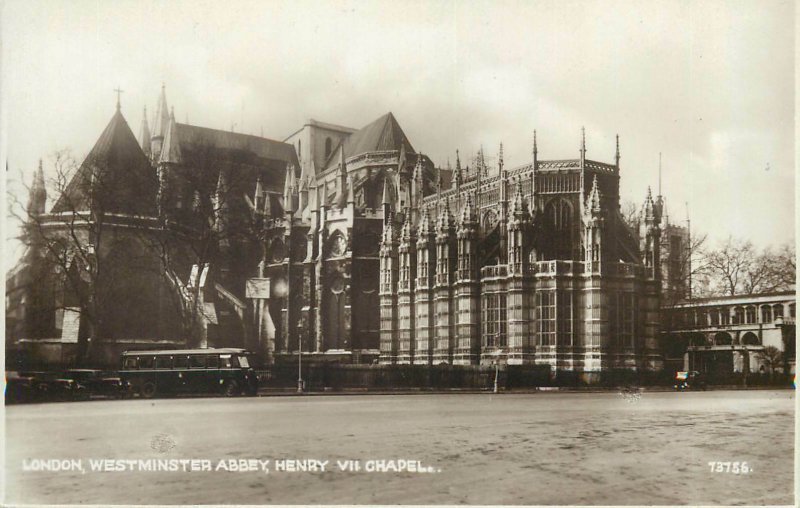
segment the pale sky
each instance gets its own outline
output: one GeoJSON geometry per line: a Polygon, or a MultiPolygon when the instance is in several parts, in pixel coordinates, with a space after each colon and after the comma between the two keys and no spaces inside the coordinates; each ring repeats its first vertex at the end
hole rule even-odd
{"type": "Polygon", "coordinates": [[[70,148],[79,159],[88,152],[114,112],[116,86],[122,87],[122,111],[137,136],[145,104],[152,116],[162,81],[178,121],[205,126],[283,139],[310,118],[359,128],[391,110],[415,147],[441,165],[459,149],[464,158],[482,145],[493,156],[503,141],[507,168],[529,162],[533,129],[538,130],[539,159],[578,158],[581,125],[586,127],[588,158],[613,163],[615,133],[621,136],[622,197],[642,203],[649,184],[657,192],[659,151],[663,153],[663,192],[672,218],[684,220],[688,201],[693,229],[708,232],[715,241],[733,234],[763,245],[794,241],[794,40],[795,14],[793,1],[723,2],[712,1],[574,2],[554,1],[296,2],[55,1],[5,1],[2,12],[2,152],[8,163],[8,187],[17,192],[21,170],[28,184],[39,157],[46,159],[57,149],[70,148]]]}

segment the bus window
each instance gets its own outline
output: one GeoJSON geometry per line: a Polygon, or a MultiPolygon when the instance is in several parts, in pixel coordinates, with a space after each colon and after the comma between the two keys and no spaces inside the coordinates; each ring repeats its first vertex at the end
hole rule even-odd
{"type": "Polygon", "coordinates": [[[240,367],[245,368],[249,368],[249,364],[248,359],[244,356],[239,356],[238,359],[240,366],[240,367]]]}
{"type": "Polygon", "coordinates": [[[225,355],[220,355],[220,368],[230,368],[232,365],[231,359],[231,355],[227,354],[225,355]]]}
{"type": "Polygon", "coordinates": [[[214,369],[219,368],[219,357],[215,355],[212,355],[208,356],[206,360],[207,360],[206,367],[209,368],[214,369]]]}
{"type": "Polygon", "coordinates": [[[190,355],[189,358],[189,368],[205,368],[205,355],[190,355]]]}
{"type": "Polygon", "coordinates": [[[176,356],[174,359],[174,367],[177,368],[188,368],[188,357],[186,356],[176,356]]]}
{"type": "Polygon", "coordinates": [[[157,356],[155,359],[155,369],[167,369],[172,368],[172,357],[168,356],[157,356]]]}
{"type": "Polygon", "coordinates": [[[126,357],[124,360],[123,368],[126,369],[136,369],[137,367],[137,359],[134,357],[126,357]]]}
{"type": "Polygon", "coordinates": [[[142,356],[144,357],[139,357],[138,361],[139,365],[139,368],[144,369],[149,369],[153,368],[153,359],[155,359],[151,356],[142,356]]]}

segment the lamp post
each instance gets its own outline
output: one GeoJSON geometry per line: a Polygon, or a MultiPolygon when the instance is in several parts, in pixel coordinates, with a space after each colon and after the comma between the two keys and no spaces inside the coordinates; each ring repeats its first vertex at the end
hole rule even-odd
{"type": "MultiPolygon", "coordinates": [[[[493,393],[499,393],[499,358],[502,353],[502,349],[497,349],[494,351],[495,361],[494,359],[495,369],[495,375],[494,382],[493,393]]],[[[499,333],[495,335],[495,345],[499,341],[500,335],[499,333]]]]}
{"type": "Polygon", "coordinates": [[[298,334],[298,372],[297,389],[297,393],[299,394],[303,393],[302,365],[302,337],[298,334]]]}

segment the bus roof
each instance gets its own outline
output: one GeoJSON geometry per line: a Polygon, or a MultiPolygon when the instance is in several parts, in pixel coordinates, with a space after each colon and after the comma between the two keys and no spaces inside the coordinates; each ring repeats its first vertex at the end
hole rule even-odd
{"type": "Polygon", "coordinates": [[[121,354],[124,356],[151,355],[180,355],[184,354],[188,355],[195,354],[245,354],[249,351],[239,348],[204,348],[202,349],[189,349],[167,350],[137,350],[125,351],[121,354]]]}

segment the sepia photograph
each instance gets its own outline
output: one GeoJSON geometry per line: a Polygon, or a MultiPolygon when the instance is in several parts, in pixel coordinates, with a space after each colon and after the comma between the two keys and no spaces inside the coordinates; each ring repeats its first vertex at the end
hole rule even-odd
{"type": "Polygon", "coordinates": [[[5,288],[2,506],[227,505],[795,506],[796,267],[795,90],[797,6],[792,0],[403,0],[116,0],[7,0],[0,5],[0,110],[5,288]]]}

